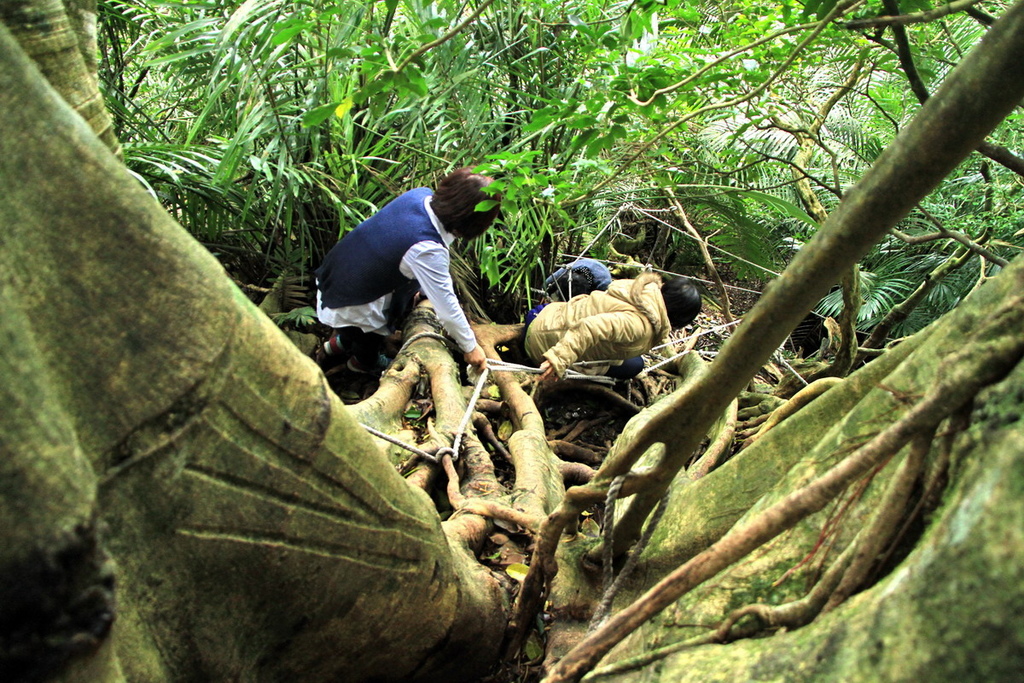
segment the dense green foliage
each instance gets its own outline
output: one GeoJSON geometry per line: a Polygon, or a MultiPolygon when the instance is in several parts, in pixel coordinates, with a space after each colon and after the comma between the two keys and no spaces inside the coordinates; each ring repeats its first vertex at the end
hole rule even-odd
{"type": "MultiPolygon", "coordinates": [[[[891,28],[852,28],[844,22],[886,13],[879,2],[630,2],[402,2],[245,0],[101,0],[101,78],[130,169],[195,236],[211,248],[241,283],[262,285],[281,275],[306,275],[338,236],[405,188],[428,184],[457,166],[483,164],[505,196],[503,222],[475,245],[461,273],[497,319],[516,317],[547,268],[581,252],[619,262],[626,255],[660,269],[705,277],[701,257],[666,198],[666,189],[678,197],[694,227],[710,239],[713,257],[728,273],[757,282],[769,279],[817,227],[795,185],[802,178],[828,211],[919,108],[891,28]]],[[[1022,176],[975,154],[901,228],[907,235],[934,232],[939,225],[981,240],[1005,258],[1014,255],[1022,226],[1022,176]]],[[[949,238],[912,246],[893,238],[863,262],[861,327],[870,327],[959,246],[949,238]]],[[[1005,3],[987,1],[982,9],[904,26],[916,77],[931,91],[966,50],[984,35],[987,15],[998,15],[1005,3]]],[[[952,306],[993,266],[974,258],[939,285],[896,333],[912,332],[952,306]]],[[[992,142],[1021,152],[1020,110],[1003,124],[992,142]]],[[[908,13],[931,9],[929,1],[904,0],[899,9],[908,13]]],[[[819,307],[835,316],[842,305],[838,292],[819,307]]]]}

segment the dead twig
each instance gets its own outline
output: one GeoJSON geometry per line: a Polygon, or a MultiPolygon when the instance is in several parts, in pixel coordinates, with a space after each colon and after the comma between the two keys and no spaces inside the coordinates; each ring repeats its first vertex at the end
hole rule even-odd
{"type": "Polygon", "coordinates": [[[564,438],[564,441],[571,442],[578,438],[581,434],[592,427],[600,425],[606,422],[609,417],[606,415],[587,420],[581,420],[576,423],[564,438]]]}

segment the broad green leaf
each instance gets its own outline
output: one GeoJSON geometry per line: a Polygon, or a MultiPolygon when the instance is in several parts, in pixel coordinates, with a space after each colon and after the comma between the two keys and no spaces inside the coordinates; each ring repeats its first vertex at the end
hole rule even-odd
{"type": "Polygon", "coordinates": [[[520,582],[524,581],[529,571],[529,567],[521,563],[514,563],[506,566],[506,573],[512,578],[520,582]]]}
{"type": "Polygon", "coordinates": [[[272,43],[276,45],[281,45],[291,40],[292,38],[306,30],[313,27],[313,24],[306,22],[302,22],[289,25],[282,24],[282,28],[276,32],[272,38],[272,43]]]}
{"type": "Polygon", "coordinates": [[[796,205],[780,198],[764,193],[751,190],[746,191],[736,191],[737,195],[769,206],[791,217],[804,222],[813,227],[817,227],[818,223],[802,209],[796,205]]]}
{"type": "Polygon", "coordinates": [[[539,635],[535,632],[531,631],[524,646],[525,653],[528,660],[532,662],[533,661],[540,660],[544,655],[544,648],[539,635]]]}
{"type": "Polygon", "coordinates": [[[341,105],[340,103],[332,103],[319,106],[307,112],[303,115],[302,122],[302,127],[312,127],[320,124],[336,112],[341,105]]]}
{"type": "Polygon", "coordinates": [[[427,81],[420,70],[412,65],[405,68],[404,74],[407,80],[405,84],[407,88],[420,97],[426,97],[429,92],[427,81]]]}

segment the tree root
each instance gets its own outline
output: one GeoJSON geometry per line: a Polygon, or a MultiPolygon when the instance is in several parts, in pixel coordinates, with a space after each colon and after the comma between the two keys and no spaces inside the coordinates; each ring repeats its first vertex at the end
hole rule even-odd
{"type": "Polygon", "coordinates": [[[934,433],[934,429],[915,436],[908,454],[890,484],[883,500],[857,546],[849,568],[823,608],[824,613],[830,611],[843,602],[863,584],[882,551],[896,536],[900,521],[906,514],[908,503],[915,484],[921,476],[934,433]]]}
{"type": "MultiPolygon", "coordinates": [[[[622,660],[606,666],[595,669],[588,674],[588,681],[603,677],[636,671],[652,663],[676,653],[700,646],[718,643],[716,633],[712,632],[677,643],[652,650],[631,658],[622,660]]],[[[756,632],[752,630],[750,635],[756,632]]]]}
{"type": "MultiPolygon", "coordinates": [[[[610,481],[601,478],[600,470],[594,480],[586,485],[569,488],[557,509],[546,518],[538,534],[532,561],[515,604],[507,633],[507,657],[520,651],[525,640],[525,636],[543,605],[543,597],[547,588],[558,573],[558,567],[555,557],[556,548],[564,530],[575,522],[580,512],[589,506],[604,501],[610,481]]],[[[639,477],[630,474],[625,477],[620,496],[634,495],[639,489],[639,477]]]]}
{"type": "Polygon", "coordinates": [[[557,382],[547,382],[538,386],[542,387],[534,397],[535,402],[539,405],[550,397],[566,392],[581,392],[591,395],[602,404],[617,409],[630,416],[637,414],[641,411],[641,407],[624,398],[613,390],[605,386],[584,380],[562,380],[557,382]]]}
{"type": "Polygon", "coordinates": [[[746,439],[754,435],[770,417],[772,413],[767,413],[758,415],[743,422],[738,427],[737,436],[741,439],[746,439]]]}
{"type": "Polygon", "coordinates": [[[833,563],[809,593],[802,598],[782,605],[751,604],[732,611],[716,630],[712,638],[713,642],[722,643],[730,642],[741,638],[755,636],[766,628],[777,628],[796,629],[808,624],[816,618],[843,577],[846,570],[853,558],[856,542],[863,534],[858,534],[856,538],[833,563]],[[748,626],[738,631],[732,630],[744,616],[754,616],[761,622],[761,627],[748,626]]]}
{"type": "Polygon", "coordinates": [[[754,392],[742,392],[738,398],[738,418],[741,422],[745,422],[758,416],[768,414],[785,403],[786,400],[773,395],[754,392]]]}
{"type": "Polygon", "coordinates": [[[593,480],[596,474],[596,470],[582,463],[576,463],[558,462],[558,468],[563,478],[565,485],[569,486],[586,484],[593,480]]]}
{"type": "Polygon", "coordinates": [[[536,534],[540,528],[542,521],[497,501],[476,499],[465,502],[453,515],[452,519],[461,514],[473,514],[483,516],[517,526],[532,534],[536,534]]]}
{"type": "Polygon", "coordinates": [[[733,611],[719,627],[715,633],[716,642],[725,643],[741,637],[756,635],[759,629],[746,628],[742,636],[732,633],[733,628],[744,616],[753,616],[760,620],[763,628],[797,629],[811,623],[819,614],[830,611],[843,602],[864,583],[872,566],[876,564],[881,550],[896,537],[899,520],[905,515],[910,495],[924,468],[925,458],[931,446],[933,432],[926,431],[914,438],[910,452],[891,482],[882,501],[868,526],[861,530],[805,597],[782,605],[751,604],[733,611]]]}
{"type": "Polygon", "coordinates": [[[500,455],[507,461],[511,462],[511,456],[505,446],[497,436],[487,416],[481,413],[474,414],[473,424],[481,440],[488,444],[500,455]]]}
{"type": "Polygon", "coordinates": [[[829,503],[838,493],[921,435],[932,432],[941,421],[971,400],[980,389],[1003,378],[1024,356],[1024,339],[1019,335],[1024,323],[1024,296],[1009,296],[991,317],[980,323],[961,351],[946,356],[940,363],[933,382],[923,396],[902,417],[808,485],[791,493],[749,521],[735,527],[718,541],[662,579],[641,598],[612,617],[605,626],[590,634],[550,670],[546,683],[578,680],[615,645],[654,615],[703,582],[829,503]]]}
{"type": "Polygon", "coordinates": [[[724,422],[714,441],[705,452],[687,471],[687,475],[692,481],[704,476],[719,464],[732,445],[736,431],[737,417],[737,402],[733,400],[726,412],[724,422]]]}
{"type": "Polygon", "coordinates": [[[557,456],[564,459],[576,462],[580,462],[590,466],[599,466],[603,461],[603,456],[590,449],[569,442],[564,440],[557,439],[548,441],[548,445],[557,456]]]}
{"type": "Polygon", "coordinates": [[[785,419],[789,417],[834,386],[841,383],[844,379],[837,377],[825,377],[812,382],[798,392],[781,406],[773,411],[767,419],[753,435],[748,439],[742,448],[746,449],[761,438],[771,429],[785,419]]]}

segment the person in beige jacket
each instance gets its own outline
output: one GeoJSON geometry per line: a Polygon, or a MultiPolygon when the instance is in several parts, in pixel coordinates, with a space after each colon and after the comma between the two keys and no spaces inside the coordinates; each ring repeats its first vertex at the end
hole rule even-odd
{"type": "Polygon", "coordinates": [[[700,293],[690,278],[674,277],[664,282],[658,274],[642,274],[637,279],[614,280],[607,290],[574,297],[567,302],[547,303],[527,325],[524,345],[528,356],[542,368],[541,380],[562,377],[571,364],[581,361],[608,361],[607,365],[591,366],[587,372],[621,378],[634,377],[643,367],[642,355],[666,340],[670,331],[688,325],[695,318],[701,307],[700,293]]]}

